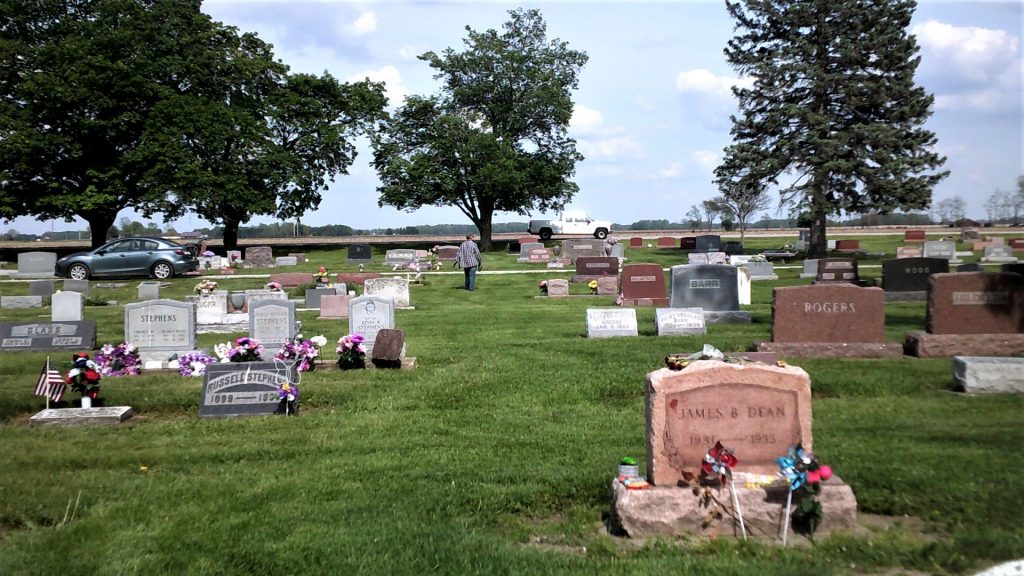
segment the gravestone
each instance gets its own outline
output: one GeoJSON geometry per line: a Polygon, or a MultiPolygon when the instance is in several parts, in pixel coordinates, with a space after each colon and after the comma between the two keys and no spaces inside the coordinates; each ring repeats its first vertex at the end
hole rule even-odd
{"type": "Polygon", "coordinates": [[[519,256],[521,253],[521,249],[522,243],[515,241],[509,241],[506,245],[506,254],[519,256]]]}
{"type": "Polygon", "coordinates": [[[631,264],[623,267],[621,275],[623,305],[632,306],[656,306],[663,307],[668,305],[665,276],[661,266],[656,264],[631,264]]]}
{"type": "Polygon", "coordinates": [[[63,291],[67,292],[69,291],[78,292],[88,297],[89,291],[89,280],[81,280],[65,279],[63,282],[63,291]]]}
{"type": "Polygon", "coordinates": [[[264,362],[235,362],[210,364],[206,367],[200,403],[199,416],[203,418],[261,415],[271,415],[279,410],[281,403],[278,393],[280,385],[286,383],[296,383],[298,379],[297,364],[289,364],[281,362],[263,361],[264,362]]]}
{"type": "Polygon", "coordinates": [[[920,246],[897,246],[896,257],[897,259],[912,258],[916,258],[923,257],[923,248],[920,246]]]}
{"type": "Polygon", "coordinates": [[[417,261],[416,250],[412,249],[393,249],[386,252],[384,263],[384,266],[398,267],[405,266],[417,261]]]}
{"type": "Polygon", "coordinates": [[[530,242],[521,245],[519,256],[516,261],[523,262],[530,261],[530,254],[535,250],[539,250],[544,249],[544,244],[537,242],[530,242]]]}
{"type": "Polygon", "coordinates": [[[305,263],[309,261],[305,253],[288,253],[288,257],[295,257],[298,263],[305,263]]]}
{"type": "Polygon", "coordinates": [[[941,258],[904,258],[895,260],[887,260],[882,262],[882,286],[886,293],[886,299],[892,301],[891,293],[912,293],[907,298],[926,300],[929,276],[936,273],[947,273],[949,269],[949,261],[941,258]]]}
{"type": "Polygon", "coordinates": [[[751,305],[751,283],[752,281],[750,271],[744,267],[737,267],[737,274],[738,296],[740,305],[751,305]]]}
{"type": "Polygon", "coordinates": [[[610,246],[607,251],[609,256],[617,259],[621,260],[625,258],[625,244],[617,243],[610,246]]]}
{"type": "Polygon", "coordinates": [[[317,319],[343,319],[348,318],[349,303],[353,297],[347,294],[328,295],[320,296],[320,314],[317,319]]]}
{"type": "Polygon", "coordinates": [[[727,241],[722,243],[722,250],[727,256],[742,255],[744,251],[744,248],[742,243],[738,241],[727,241]]]}
{"type": "Polygon", "coordinates": [[[351,273],[340,273],[336,275],[335,283],[344,283],[359,286],[363,286],[365,281],[372,278],[379,278],[383,276],[377,272],[353,272],[351,273]]]}
{"type": "Polygon", "coordinates": [[[810,378],[803,369],[793,366],[780,367],[757,364],[737,364],[700,359],[679,372],[664,368],[648,374],[645,390],[647,422],[647,479],[656,486],[674,487],[690,473],[698,471],[706,453],[719,441],[735,450],[740,457],[734,472],[743,472],[774,475],[779,471],[775,459],[798,442],[808,451],[813,451],[810,378]]]}
{"type": "Polygon", "coordinates": [[[312,273],[298,272],[291,272],[287,273],[279,273],[271,274],[269,278],[270,282],[276,282],[280,284],[282,288],[293,288],[310,284],[314,281],[314,276],[312,273]]]}
{"type": "Polygon", "coordinates": [[[298,263],[298,258],[291,256],[278,256],[275,261],[275,266],[296,266],[298,263]]]}
{"type": "Polygon", "coordinates": [[[51,297],[55,291],[55,281],[51,279],[44,280],[33,280],[29,282],[29,295],[38,296],[42,297],[44,305],[49,302],[51,297]]]}
{"type": "Polygon", "coordinates": [[[636,310],[632,308],[604,308],[598,309],[588,308],[586,312],[586,326],[588,338],[596,338],[626,336],[638,336],[636,310]]]}
{"type": "Polygon", "coordinates": [[[348,247],[347,261],[350,263],[368,263],[373,261],[372,249],[369,244],[350,244],[348,247]]]}
{"type": "Polygon", "coordinates": [[[374,344],[370,352],[371,361],[374,366],[378,368],[401,368],[403,353],[405,347],[404,332],[400,330],[384,328],[378,331],[374,344]]]}
{"type": "Polygon", "coordinates": [[[710,323],[750,323],[750,313],[739,312],[737,268],[727,265],[686,265],[672,267],[670,274],[670,308],[702,308],[705,312],[705,322],[710,323]]]}
{"type": "Polygon", "coordinates": [[[550,297],[567,297],[569,294],[569,284],[568,280],[562,279],[552,279],[547,281],[547,295],[550,297]]]}
{"type": "Polygon", "coordinates": [[[819,260],[817,265],[818,271],[816,282],[821,283],[837,282],[844,283],[855,283],[859,281],[857,260],[853,258],[825,258],[819,260]]]}
{"type": "Polygon", "coordinates": [[[304,308],[320,310],[322,305],[322,297],[329,295],[337,295],[338,291],[334,287],[330,288],[321,287],[321,288],[306,289],[304,296],[304,308]]]}
{"type": "Polygon", "coordinates": [[[688,237],[682,237],[680,240],[680,248],[683,250],[696,250],[696,237],[690,236],[688,237]]]}
{"type": "Polygon", "coordinates": [[[722,252],[721,237],[718,235],[702,235],[696,237],[694,250],[698,252],[722,252]]]}
{"type": "Polygon", "coordinates": [[[933,241],[925,242],[923,246],[923,256],[927,258],[942,258],[948,260],[954,260],[956,249],[955,242],[944,241],[933,241]]]}
{"type": "Polygon", "coordinates": [[[269,268],[274,266],[274,260],[271,247],[267,246],[258,246],[254,247],[246,247],[244,259],[246,267],[251,268],[269,268]]]}
{"type": "Polygon", "coordinates": [[[984,267],[980,264],[976,263],[969,263],[967,264],[961,264],[956,267],[956,272],[981,272],[985,271],[984,267]]]}
{"type": "Polygon", "coordinates": [[[446,262],[455,262],[459,247],[457,246],[440,246],[437,250],[437,257],[439,261],[446,262]]]}
{"type": "Polygon", "coordinates": [[[517,242],[521,245],[528,243],[531,243],[536,242],[536,238],[532,236],[522,236],[517,239],[517,242]]]}
{"type": "Polygon", "coordinates": [[[42,410],[30,418],[30,426],[49,426],[72,427],[86,426],[117,425],[131,418],[134,414],[130,406],[112,406],[110,407],[80,408],[56,408],[42,410]]]}
{"type": "Polygon", "coordinates": [[[247,289],[244,291],[245,299],[245,303],[242,309],[247,312],[252,305],[257,302],[270,300],[279,301],[289,301],[288,293],[281,291],[275,291],[267,289],[247,289]]]}
{"type": "Polygon", "coordinates": [[[77,292],[59,292],[52,295],[51,308],[51,319],[53,322],[72,321],[79,321],[83,320],[84,314],[84,298],[82,294],[77,292]]]}
{"type": "Polygon", "coordinates": [[[927,240],[926,235],[924,230],[918,229],[911,230],[906,230],[903,242],[924,242],[927,240]]]}
{"type": "Polygon", "coordinates": [[[617,276],[618,272],[618,259],[613,257],[589,257],[585,256],[576,259],[576,274],[572,280],[576,282],[586,282],[604,276],[617,276]]]}
{"type": "Polygon", "coordinates": [[[926,314],[926,331],[912,331],[907,334],[904,345],[908,354],[920,357],[978,356],[1003,356],[1024,355],[1024,275],[1005,272],[959,272],[931,275],[926,314]]]}
{"type": "Polygon", "coordinates": [[[770,280],[777,280],[778,278],[774,271],[773,263],[765,261],[766,262],[748,262],[742,266],[750,272],[751,280],[753,281],[770,280]]]}
{"type": "Polygon", "coordinates": [[[971,228],[961,229],[961,235],[960,242],[965,243],[981,239],[981,235],[979,231],[975,229],[971,228]]]}
{"type": "Polygon", "coordinates": [[[597,283],[597,295],[619,295],[618,276],[601,276],[596,279],[597,283]]]}
{"type": "Polygon", "coordinates": [[[228,293],[224,290],[216,290],[212,294],[195,296],[193,300],[196,310],[196,322],[200,325],[212,325],[224,323],[224,317],[228,312],[228,293]]]}
{"type": "Polygon", "coordinates": [[[579,257],[605,257],[603,241],[595,239],[583,239],[575,238],[573,239],[567,239],[562,241],[562,257],[570,259],[574,264],[579,257]]]}
{"type": "Polygon", "coordinates": [[[367,350],[372,351],[376,338],[377,333],[382,329],[395,329],[394,305],[392,299],[369,295],[365,295],[351,300],[349,304],[349,332],[362,334],[364,338],[364,345],[367,350]]]}
{"type": "Polygon", "coordinates": [[[799,277],[804,279],[809,278],[816,279],[818,275],[818,269],[819,259],[808,259],[803,261],[803,270],[799,277]]]}
{"type": "Polygon", "coordinates": [[[143,363],[151,361],[165,361],[173,354],[181,355],[196,349],[196,309],[194,304],[166,299],[159,299],[127,304],[124,308],[124,341],[132,343],[138,348],[139,356],[143,363]]]}
{"type": "Polygon", "coordinates": [[[147,282],[140,282],[137,288],[137,297],[140,302],[160,299],[160,284],[157,282],[147,282]]]}
{"type": "Polygon", "coordinates": [[[0,324],[0,352],[21,351],[70,350],[92,350],[96,348],[96,320],[82,320],[80,321],[66,321],[46,323],[27,321],[0,324]]]}
{"type": "Polygon", "coordinates": [[[953,372],[955,389],[969,393],[1024,393],[1024,358],[1001,357],[953,356],[953,372]]]}
{"type": "Polygon", "coordinates": [[[18,254],[18,263],[17,272],[11,274],[12,278],[53,278],[57,259],[57,254],[53,252],[37,252],[23,252],[18,254]]]}
{"type": "Polygon", "coordinates": [[[657,248],[674,248],[676,244],[675,239],[671,237],[659,237],[656,244],[657,248]]]}
{"type": "Polygon", "coordinates": [[[705,265],[710,264],[710,259],[707,253],[700,253],[692,252],[687,255],[687,263],[690,265],[705,265]]]}
{"type": "Polygon", "coordinates": [[[294,302],[277,300],[258,300],[249,304],[249,337],[261,343],[269,355],[273,355],[284,343],[293,341],[297,332],[296,325],[296,306],[294,302]]]}
{"type": "Polygon", "coordinates": [[[984,250],[984,255],[981,259],[982,262],[1001,263],[1010,263],[1017,262],[1018,258],[1013,255],[1013,251],[1008,245],[989,245],[984,250]]]}
{"type": "Polygon", "coordinates": [[[1024,238],[1013,238],[1008,240],[1008,244],[1013,251],[1020,251],[1024,250],[1024,238]]]}
{"type": "Polygon", "coordinates": [[[631,237],[629,247],[632,248],[643,248],[643,237],[631,237]]]}
{"type": "Polygon", "coordinates": [[[40,296],[0,296],[0,309],[14,309],[35,308],[39,308],[43,307],[43,298],[40,296]]]}
{"type": "Polygon", "coordinates": [[[735,266],[740,266],[749,262],[755,257],[751,255],[728,255],[728,264],[735,266]]]}
{"type": "Polygon", "coordinates": [[[409,282],[406,278],[388,277],[368,279],[364,284],[364,295],[371,295],[393,299],[395,308],[406,308],[410,307],[410,301],[409,282]]]}
{"type": "Polygon", "coordinates": [[[526,254],[526,261],[533,263],[546,263],[550,261],[551,255],[547,248],[531,248],[526,254]]]}
{"type": "Polygon", "coordinates": [[[242,257],[243,255],[240,250],[226,250],[226,259],[230,262],[240,264],[244,262],[242,257]]]}
{"type": "Polygon", "coordinates": [[[835,250],[841,252],[855,252],[860,250],[859,240],[855,239],[844,239],[842,240],[837,240],[836,243],[835,250]]]}
{"type": "Polygon", "coordinates": [[[681,335],[706,334],[706,327],[703,308],[657,308],[655,319],[655,330],[657,335],[681,335]]]}

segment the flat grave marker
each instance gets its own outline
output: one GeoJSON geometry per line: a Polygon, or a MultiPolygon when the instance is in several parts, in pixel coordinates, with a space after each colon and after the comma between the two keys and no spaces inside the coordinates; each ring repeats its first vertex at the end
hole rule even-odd
{"type": "Polygon", "coordinates": [[[588,308],[586,312],[586,326],[588,338],[596,338],[626,336],[638,336],[636,310],[632,308],[604,308],[598,309],[588,308]]]}
{"type": "Polygon", "coordinates": [[[683,335],[706,334],[706,327],[703,308],[656,308],[655,331],[658,336],[671,335],[683,335]]]}

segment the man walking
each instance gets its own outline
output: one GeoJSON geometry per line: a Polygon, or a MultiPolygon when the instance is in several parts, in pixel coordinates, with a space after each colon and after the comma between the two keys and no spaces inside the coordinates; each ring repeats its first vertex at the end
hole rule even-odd
{"type": "Polygon", "coordinates": [[[469,291],[475,290],[475,280],[477,269],[482,265],[482,257],[478,247],[474,240],[474,235],[470,233],[466,235],[466,240],[459,247],[454,263],[463,269],[465,277],[465,289],[469,291]]]}

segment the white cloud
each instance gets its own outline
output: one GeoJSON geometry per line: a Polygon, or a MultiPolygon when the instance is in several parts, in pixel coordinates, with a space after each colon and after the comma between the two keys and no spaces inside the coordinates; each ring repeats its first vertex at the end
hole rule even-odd
{"type": "Polygon", "coordinates": [[[681,176],[683,172],[683,164],[679,162],[672,162],[668,167],[658,171],[657,175],[661,178],[675,178],[681,176]]]}
{"type": "Polygon", "coordinates": [[[349,76],[345,81],[352,82],[357,82],[366,79],[376,82],[384,82],[386,94],[389,100],[389,106],[395,107],[400,106],[404,103],[405,98],[408,94],[408,90],[402,81],[400,72],[396,67],[389,65],[375,70],[368,70],[349,76]]]}
{"type": "Polygon", "coordinates": [[[929,20],[924,23],[914,26],[911,31],[917,37],[918,41],[929,57],[933,57],[947,69],[951,66],[958,75],[965,79],[975,82],[993,82],[1006,74],[1007,68],[1020,61],[1018,57],[1020,43],[1019,38],[1003,30],[995,30],[970,26],[960,27],[934,20],[929,20]]]}
{"type": "Polygon", "coordinates": [[[365,12],[358,17],[353,23],[348,26],[348,31],[352,34],[358,36],[366,35],[375,31],[377,27],[377,15],[373,12],[365,12]]]}
{"type": "Polygon", "coordinates": [[[704,173],[712,173],[715,167],[719,164],[720,158],[719,154],[715,152],[706,150],[700,150],[691,154],[691,159],[704,173]]]}
{"type": "Polygon", "coordinates": [[[570,120],[570,126],[573,131],[584,134],[595,132],[603,122],[603,116],[601,112],[581,104],[574,105],[572,116],[570,120]]]}
{"type": "Polygon", "coordinates": [[[676,90],[682,93],[697,93],[717,99],[732,99],[732,86],[749,87],[753,85],[753,79],[748,77],[740,78],[729,76],[719,76],[704,68],[699,68],[680,72],[677,76],[675,83],[676,90]]]}
{"type": "Polygon", "coordinates": [[[640,158],[643,154],[643,147],[630,135],[622,135],[593,140],[582,139],[577,142],[578,150],[588,159],[601,159],[640,158]]]}
{"type": "Polygon", "coordinates": [[[419,50],[414,47],[410,46],[406,46],[398,49],[398,55],[402,60],[409,61],[413,61],[417,60],[419,55],[427,51],[425,50],[419,50]]]}
{"type": "Polygon", "coordinates": [[[657,107],[655,103],[647,98],[639,94],[634,100],[634,104],[639,108],[649,112],[654,112],[657,107]]]}

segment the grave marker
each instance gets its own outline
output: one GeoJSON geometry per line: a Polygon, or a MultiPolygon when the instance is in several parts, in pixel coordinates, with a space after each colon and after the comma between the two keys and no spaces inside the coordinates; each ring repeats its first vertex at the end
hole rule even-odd
{"type": "Polygon", "coordinates": [[[386,252],[385,258],[383,266],[398,267],[406,266],[417,261],[416,250],[412,249],[394,249],[386,252]]]}
{"type": "Polygon", "coordinates": [[[82,320],[45,323],[26,321],[0,324],[0,352],[21,351],[69,350],[92,350],[96,348],[96,320],[82,320]]]}
{"type": "Polygon", "coordinates": [[[28,295],[26,296],[0,296],[0,309],[12,309],[39,308],[43,307],[43,300],[42,296],[34,296],[28,295]]]}
{"type": "Polygon", "coordinates": [[[317,310],[321,309],[323,297],[329,295],[338,295],[337,289],[332,287],[330,288],[322,287],[318,288],[306,289],[304,296],[304,308],[317,310]]]}
{"type": "Polygon", "coordinates": [[[923,246],[923,256],[927,258],[941,258],[952,261],[955,258],[956,246],[954,242],[944,241],[933,241],[925,242],[923,246]]]}
{"type": "Polygon", "coordinates": [[[629,248],[643,248],[643,237],[630,237],[630,243],[629,248]]]}
{"type": "Polygon", "coordinates": [[[519,256],[516,261],[523,262],[530,261],[530,254],[535,250],[545,249],[543,244],[538,242],[530,242],[521,245],[519,256]]]}
{"type": "Polygon", "coordinates": [[[1013,251],[1011,247],[1006,245],[989,245],[984,250],[984,255],[981,259],[982,262],[1003,263],[1010,263],[1017,262],[1018,258],[1013,255],[1013,251]]]}
{"type": "Polygon", "coordinates": [[[57,254],[53,252],[36,252],[23,252],[18,254],[18,262],[17,271],[11,275],[14,278],[51,278],[54,276],[57,258],[57,254]]]}
{"type": "Polygon", "coordinates": [[[675,239],[671,237],[659,237],[656,244],[657,248],[675,248],[675,239]]]}
{"type": "Polygon", "coordinates": [[[373,347],[370,351],[371,363],[378,368],[401,368],[405,345],[404,336],[404,332],[400,330],[384,328],[378,331],[373,347]]]}
{"type": "Polygon", "coordinates": [[[275,261],[275,266],[296,266],[298,263],[298,259],[293,256],[278,256],[275,261]]]}
{"type": "Polygon", "coordinates": [[[683,250],[696,250],[696,237],[689,236],[680,238],[680,248],[683,250]]]}
{"type": "Polygon", "coordinates": [[[903,242],[924,242],[927,240],[926,235],[924,230],[918,229],[912,230],[906,230],[903,242]]]}
{"type": "Polygon", "coordinates": [[[655,327],[656,334],[660,336],[667,335],[681,335],[706,334],[706,327],[703,309],[699,308],[656,308],[655,327]]]}
{"type": "Polygon", "coordinates": [[[59,292],[52,295],[51,308],[51,318],[52,322],[73,321],[77,322],[83,320],[84,314],[84,299],[83,295],[77,292],[59,292]]]}
{"type": "Polygon", "coordinates": [[[278,395],[278,387],[284,383],[294,383],[298,380],[297,364],[264,361],[260,362],[217,363],[206,366],[200,404],[199,416],[203,418],[218,417],[263,415],[274,414],[279,409],[281,402],[278,395]]]}
{"type": "Polygon", "coordinates": [[[455,262],[459,247],[457,246],[440,246],[437,250],[437,260],[444,262],[455,262]]]}
{"type": "Polygon", "coordinates": [[[586,282],[604,276],[617,276],[618,272],[618,259],[614,257],[580,257],[575,261],[576,265],[576,274],[573,280],[576,282],[586,282]]]}
{"type": "Polygon", "coordinates": [[[211,294],[195,296],[193,300],[196,311],[196,322],[200,325],[211,325],[224,323],[224,317],[228,312],[228,293],[224,290],[217,290],[211,294]]]}
{"type": "Polygon", "coordinates": [[[65,279],[63,282],[63,291],[70,291],[82,293],[84,296],[88,296],[89,292],[89,280],[81,280],[65,279]]]}
{"type": "Polygon", "coordinates": [[[568,280],[562,279],[552,279],[547,281],[547,293],[548,297],[567,297],[569,294],[569,284],[568,280]]]}
{"type": "Polygon", "coordinates": [[[623,267],[621,275],[622,283],[623,304],[631,306],[666,306],[668,302],[664,272],[659,264],[632,264],[623,267]]]}
{"type": "Polygon", "coordinates": [[[882,262],[882,277],[883,287],[886,292],[919,292],[922,300],[925,299],[929,285],[928,280],[931,275],[937,273],[947,273],[949,269],[949,261],[941,258],[904,258],[895,260],[887,260],[882,262]]]}
{"type": "Polygon", "coordinates": [[[157,282],[150,282],[140,282],[137,288],[137,299],[141,302],[160,299],[160,284],[157,282]]]}
{"type": "Polygon", "coordinates": [[[395,329],[394,305],[392,299],[369,295],[365,295],[350,300],[349,307],[349,333],[361,333],[365,337],[364,344],[367,350],[372,351],[377,333],[382,329],[395,329]]]}
{"type": "Polygon", "coordinates": [[[289,301],[275,300],[259,300],[249,303],[249,337],[256,340],[265,347],[266,353],[272,356],[284,343],[293,341],[297,332],[296,327],[296,308],[295,303],[289,301]]]}
{"type": "Polygon", "coordinates": [[[42,297],[44,305],[48,302],[55,291],[55,281],[51,279],[46,279],[44,280],[33,280],[29,282],[29,295],[38,296],[42,297]]]}
{"type": "Polygon", "coordinates": [[[818,271],[816,279],[818,283],[838,282],[847,283],[855,283],[859,281],[857,260],[853,258],[825,258],[819,260],[817,264],[818,271]]]}
{"type": "Polygon", "coordinates": [[[350,244],[348,247],[347,261],[350,263],[368,263],[373,261],[372,249],[369,244],[350,244]]]}
{"type": "Polygon", "coordinates": [[[398,308],[406,308],[410,307],[410,301],[409,282],[406,278],[388,277],[383,277],[379,278],[369,279],[364,283],[364,295],[372,295],[387,298],[391,298],[394,302],[394,306],[398,308]]]}
{"type": "Polygon", "coordinates": [[[923,248],[920,246],[897,246],[896,257],[897,259],[912,258],[918,258],[923,256],[923,248]]]}
{"type": "Polygon", "coordinates": [[[138,349],[140,358],[144,363],[148,361],[164,361],[173,354],[180,355],[196,349],[196,311],[195,304],[166,299],[159,299],[127,304],[124,308],[124,341],[134,344],[138,349]]]}
{"type": "Polygon", "coordinates": [[[348,318],[349,303],[353,297],[345,294],[328,295],[320,296],[320,316],[316,319],[343,319],[348,318]]]}
{"type": "Polygon", "coordinates": [[[246,247],[244,259],[246,267],[251,268],[269,268],[274,266],[274,260],[271,247],[267,246],[246,247]]]}
{"type": "Polygon", "coordinates": [[[562,241],[562,252],[561,256],[570,259],[574,264],[579,257],[605,257],[603,241],[595,239],[580,239],[567,239],[562,241]]]}
{"type": "Polygon", "coordinates": [[[724,265],[688,265],[684,266],[672,266],[670,274],[670,308],[701,308],[707,311],[739,311],[737,272],[735,267],[724,265]]]}
{"type": "Polygon", "coordinates": [[[588,308],[586,312],[587,338],[596,338],[626,336],[637,336],[638,332],[636,314],[636,310],[632,308],[606,308],[598,309],[588,308]]]}
{"type": "Polygon", "coordinates": [[[702,235],[696,237],[694,250],[698,252],[722,252],[721,237],[718,235],[702,235]]]}
{"type": "Polygon", "coordinates": [[[601,276],[596,279],[597,283],[597,295],[619,295],[618,276],[601,276]]]}
{"type": "Polygon", "coordinates": [[[527,254],[527,261],[531,263],[546,263],[550,261],[551,257],[549,250],[546,248],[531,248],[527,254]]]}

